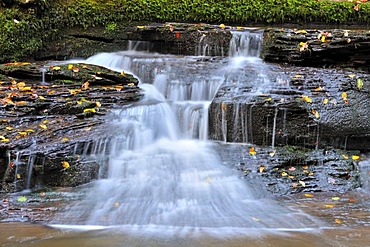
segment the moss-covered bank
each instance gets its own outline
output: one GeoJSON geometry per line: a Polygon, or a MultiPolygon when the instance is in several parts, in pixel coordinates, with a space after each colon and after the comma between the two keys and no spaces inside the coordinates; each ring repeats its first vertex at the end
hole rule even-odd
{"type": "Polygon", "coordinates": [[[330,24],[345,24],[368,25],[370,21],[370,4],[360,3],[358,11],[354,10],[355,3],[311,0],[306,1],[298,0],[231,0],[227,1],[213,0],[204,1],[200,0],[109,0],[82,0],[78,1],[66,0],[4,0],[0,5],[0,62],[13,61],[27,58],[34,52],[44,46],[46,42],[58,39],[61,31],[76,26],[86,27],[103,26],[108,31],[114,32],[133,22],[164,22],[168,21],[179,22],[192,22],[221,23],[237,25],[278,24],[286,23],[301,24],[317,23],[330,24]]]}

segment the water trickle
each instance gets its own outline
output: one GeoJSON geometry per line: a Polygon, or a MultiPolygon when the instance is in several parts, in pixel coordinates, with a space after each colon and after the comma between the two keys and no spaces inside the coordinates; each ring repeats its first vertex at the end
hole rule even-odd
{"type": "MultiPolygon", "coordinates": [[[[221,229],[231,229],[270,228],[305,228],[319,223],[302,213],[283,208],[273,201],[256,199],[244,181],[239,179],[238,174],[222,164],[211,142],[207,142],[208,114],[207,109],[219,86],[227,80],[228,74],[222,69],[224,64],[217,61],[207,63],[196,57],[176,57],[165,55],[136,53],[130,52],[111,53],[100,54],[88,59],[89,63],[95,63],[120,70],[124,69],[130,71],[139,77],[141,82],[151,81],[152,85],[141,83],[140,85],[145,91],[145,98],[141,101],[112,112],[107,122],[107,130],[114,137],[109,142],[109,150],[107,178],[97,181],[83,200],[74,205],[61,219],[55,220],[59,223],[75,224],[140,226],[140,231],[147,229],[163,231],[163,229],[221,229]]],[[[249,116],[244,116],[243,123],[249,125],[249,116]]],[[[226,118],[227,111],[226,106],[221,109],[226,118]]],[[[252,138],[252,134],[245,134],[247,138],[252,138]]],[[[234,77],[236,84],[240,77],[234,77]]],[[[93,150],[98,150],[93,144],[93,150]]]]}

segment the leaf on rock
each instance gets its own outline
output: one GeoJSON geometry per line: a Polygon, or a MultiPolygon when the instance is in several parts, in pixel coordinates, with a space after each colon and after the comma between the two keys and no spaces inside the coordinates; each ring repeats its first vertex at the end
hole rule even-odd
{"type": "Polygon", "coordinates": [[[323,100],[323,104],[327,104],[329,100],[326,98],[323,100]]]}
{"type": "Polygon", "coordinates": [[[249,150],[249,154],[254,155],[256,155],[256,152],[254,147],[251,147],[249,150]]]}
{"type": "Polygon", "coordinates": [[[62,161],[61,163],[63,168],[68,169],[70,166],[68,162],[66,161],[62,161]]]}
{"type": "Polygon", "coordinates": [[[61,67],[57,66],[53,67],[52,66],[52,70],[59,71],[57,70],[61,70],[61,67]]]}
{"type": "Polygon", "coordinates": [[[87,112],[92,113],[96,113],[96,112],[95,108],[87,108],[82,111],[85,113],[89,113],[87,112]]]}
{"type": "Polygon", "coordinates": [[[363,81],[360,77],[359,79],[358,77],[357,81],[356,85],[357,83],[357,88],[361,90],[364,84],[363,85],[363,81]]]}
{"type": "Polygon", "coordinates": [[[309,103],[312,103],[312,99],[308,96],[304,95],[303,94],[302,99],[309,103]]]}
{"type": "Polygon", "coordinates": [[[280,174],[283,176],[287,176],[288,175],[285,171],[280,174]]]}
{"type": "Polygon", "coordinates": [[[16,200],[19,202],[26,202],[27,201],[27,197],[23,196],[20,197],[16,200]]]}
{"type": "Polygon", "coordinates": [[[344,159],[348,159],[350,157],[346,156],[348,155],[342,154],[342,156],[344,159]]]}
{"type": "Polygon", "coordinates": [[[302,187],[306,187],[306,185],[304,181],[299,180],[298,182],[300,183],[302,187]]]}
{"type": "Polygon", "coordinates": [[[353,161],[354,160],[358,160],[360,157],[361,156],[353,155],[352,156],[353,161]]]}
{"type": "Polygon", "coordinates": [[[69,71],[70,70],[73,68],[73,64],[69,64],[68,67],[69,71]]]}
{"type": "Polygon", "coordinates": [[[335,219],[335,222],[338,224],[343,224],[343,221],[339,219],[335,219]]]}
{"type": "Polygon", "coordinates": [[[263,164],[261,167],[260,165],[259,172],[261,173],[265,170],[265,166],[263,164]]]}
{"type": "Polygon", "coordinates": [[[335,201],[339,201],[340,199],[340,197],[332,197],[332,200],[335,201]]]}
{"type": "Polygon", "coordinates": [[[334,205],[330,204],[325,204],[324,207],[327,208],[334,208],[334,205]]]}
{"type": "Polygon", "coordinates": [[[304,196],[310,198],[314,198],[314,195],[312,194],[307,193],[305,194],[304,195],[304,196]]]}
{"type": "Polygon", "coordinates": [[[40,124],[39,127],[45,130],[47,129],[47,126],[44,124],[40,124]]]}

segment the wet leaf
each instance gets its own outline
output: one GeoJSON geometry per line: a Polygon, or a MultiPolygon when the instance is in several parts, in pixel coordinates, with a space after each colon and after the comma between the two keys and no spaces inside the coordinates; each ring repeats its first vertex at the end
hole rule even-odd
{"type": "Polygon", "coordinates": [[[23,131],[19,132],[18,133],[24,137],[28,136],[27,135],[27,132],[23,131]]]}
{"type": "Polygon", "coordinates": [[[45,130],[47,129],[47,126],[44,124],[40,124],[39,127],[45,130]]]}
{"type": "Polygon", "coordinates": [[[351,79],[355,78],[357,76],[355,74],[352,74],[348,75],[351,79]]]}
{"type": "Polygon", "coordinates": [[[280,174],[283,176],[283,177],[288,175],[285,171],[280,174]]]}
{"type": "Polygon", "coordinates": [[[68,67],[69,71],[70,70],[73,68],[73,64],[69,64],[68,67]]]}
{"type": "Polygon", "coordinates": [[[346,156],[348,155],[342,154],[342,156],[344,159],[348,159],[350,157],[346,156]]]}
{"type": "Polygon", "coordinates": [[[326,98],[323,100],[323,104],[327,104],[329,100],[326,98]]]}
{"type": "Polygon", "coordinates": [[[309,103],[312,103],[312,99],[308,96],[304,95],[303,94],[302,99],[309,103]]]}
{"type": "Polygon", "coordinates": [[[66,136],[65,138],[62,138],[62,142],[67,142],[69,140],[66,136]]]}
{"type": "Polygon", "coordinates": [[[335,219],[335,222],[338,224],[343,224],[343,221],[339,219],[335,219]]]}
{"type": "Polygon", "coordinates": [[[61,67],[57,66],[53,67],[52,66],[52,70],[53,70],[57,71],[61,69],[61,67]]]}
{"type": "Polygon", "coordinates": [[[340,199],[340,197],[332,197],[332,200],[335,201],[339,201],[340,199]]]}
{"type": "Polygon", "coordinates": [[[137,26],[138,29],[142,29],[146,27],[144,26],[137,26]]]}
{"type": "Polygon", "coordinates": [[[218,26],[222,29],[225,29],[227,27],[223,24],[221,24],[218,26]]]}
{"type": "Polygon", "coordinates": [[[334,205],[330,204],[325,204],[324,207],[327,208],[334,208],[334,205]]]}
{"type": "Polygon", "coordinates": [[[261,173],[265,170],[265,166],[263,164],[261,167],[260,165],[259,172],[261,173]]]}
{"type": "Polygon", "coordinates": [[[46,193],[44,192],[40,192],[39,195],[40,193],[40,197],[45,197],[46,195],[46,193]]]}
{"type": "Polygon", "coordinates": [[[13,127],[12,126],[8,126],[7,125],[6,130],[10,130],[8,131],[13,130],[13,127]]]}
{"type": "Polygon", "coordinates": [[[45,124],[49,122],[48,120],[44,120],[43,123],[45,124]]]}
{"type": "Polygon", "coordinates": [[[46,98],[42,96],[37,97],[42,100],[45,100],[46,98]]]}
{"type": "Polygon", "coordinates": [[[27,197],[23,196],[20,197],[16,200],[19,202],[26,202],[27,201],[27,197]]]}
{"type": "Polygon", "coordinates": [[[307,31],[305,30],[299,30],[298,32],[301,34],[307,34],[307,31]]]}
{"type": "Polygon", "coordinates": [[[360,77],[359,79],[358,77],[357,81],[356,85],[357,83],[357,88],[361,90],[364,84],[363,85],[363,81],[360,77]]]}
{"type": "Polygon", "coordinates": [[[297,169],[295,167],[291,167],[287,170],[291,171],[295,171],[297,169]]]}
{"type": "Polygon", "coordinates": [[[275,149],[274,151],[273,151],[269,153],[270,157],[274,157],[276,153],[275,149]]]}
{"type": "Polygon", "coordinates": [[[358,160],[360,157],[361,156],[353,155],[352,156],[353,161],[354,160],[358,160]]]}
{"type": "Polygon", "coordinates": [[[312,194],[307,193],[305,194],[304,195],[304,196],[309,198],[313,198],[315,196],[312,194]]]}
{"type": "Polygon", "coordinates": [[[16,179],[21,179],[21,176],[18,172],[16,176],[18,178],[16,179]]]}
{"type": "Polygon", "coordinates": [[[317,92],[318,91],[322,91],[324,89],[320,86],[316,88],[313,90],[317,92]]]}
{"type": "Polygon", "coordinates": [[[317,110],[315,113],[315,116],[317,119],[320,118],[319,112],[317,110]]]}
{"type": "Polygon", "coordinates": [[[249,154],[254,155],[256,155],[256,152],[254,147],[251,147],[249,150],[249,154]]]}
{"type": "Polygon", "coordinates": [[[78,67],[74,67],[73,70],[73,72],[78,73],[79,72],[79,68],[78,67]]]}
{"type": "Polygon", "coordinates": [[[2,143],[3,142],[6,143],[4,142],[9,142],[11,140],[7,138],[5,138],[1,139],[0,137],[2,143]]]}
{"type": "Polygon", "coordinates": [[[175,34],[175,35],[178,40],[181,36],[181,33],[177,31],[175,34]]]}
{"type": "Polygon", "coordinates": [[[95,106],[99,108],[100,106],[101,108],[101,103],[99,102],[94,103],[97,105],[95,106]]]}
{"type": "Polygon", "coordinates": [[[66,161],[62,161],[61,163],[63,168],[68,169],[70,166],[68,162],[66,161]]]}
{"type": "Polygon", "coordinates": [[[87,108],[82,111],[85,113],[96,113],[96,112],[95,108],[87,108]]]}
{"type": "Polygon", "coordinates": [[[121,73],[122,76],[125,76],[125,72],[123,70],[121,73]]]}
{"type": "Polygon", "coordinates": [[[87,81],[81,85],[81,88],[84,89],[88,89],[89,85],[89,82],[87,81]]]}
{"type": "Polygon", "coordinates": [[[326,42],[326,38],[323,34],[320,39],[321,42],[326,42]]]}
{"type": "Polygon", "coordinates": [[[299,182],[298,180],[299,184],[301,184],[302,187],[306,187],[306,185],[304,181],[299,180],[299,182]]]}

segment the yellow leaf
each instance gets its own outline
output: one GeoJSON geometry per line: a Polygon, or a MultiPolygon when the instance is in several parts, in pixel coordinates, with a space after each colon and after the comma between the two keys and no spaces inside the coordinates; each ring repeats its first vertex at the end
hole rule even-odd
{"type": "Polygon", "coordinates": [[[342,220],[338,219],[335,219],[335,222],[338,224],[343,224],[342,220]]]}
{"type": "Polygon", "coordinates": [[[359,78],[357,80],[357,87],[358,89],[362,89],[363,85],[364,85],[362,80],[363,79],[359,78]]]}
{"type": "Polygon", "coordinates": [[[326,97],[323,101],[323,104],[327,104],[328,103],[328,99],[326,97]]]}
{"type": "Polygon", "coordinates": [[[282,172],[281,174],[282,176],[286,176],[289,175],[285,172],[282,172]]]}
{"type": "Polygon", "coordinates": [[[8,127],[7,125],[6,130],[13,130],[13,127],[9,126],[8,127]]]}
{"type": "Polygon", "coordinates": [[[26,132],[31,132],[31,133],[35,131],[32,129],[26,129],[26,132]]]}
{"type": "Polygon", "coordinates": [[[62,142],[67,142],[69,139],[65,137],[66,138],[62,138],[62,142]]]}
{"type": "Polygon", "coordinates": [[[1,139],[1,142],[7,142],[11,141],[7,138],[3,138],[5,139],[1,139]]]}
{"type": "Polygon", "coordinates": [[[69,64],[68,67],[69,71],[70,70],[73,68],[73,64],[69,64]]]}
{"type": "Polygon", "coordinates": [[[345,92],[344,91],[341,95],[343,99],[347,99],[347,93],[345,92]]]}
{"type": "Polygon", "coordinates": [[[265,167],[266,166],[261,165],[263,166],[260,166],[259,171],[261,173],[264,171],[265,167]]]}
{"type": "Polygon", "coordinates": [[[62,167],[66,169],[68,169],[70,166],[68,162],[66,161],[62,161],[61,164],[62,162],[62,167]]]}
{"type": "Polygon", "coordinates": [[[249,150],[249,154],[254,155],[256,155],[256,152],[254,147],[251,147],[249,150]]]}
{"type": "Polygon", "coordinates": [[[121,73],[122,76],[125,76],[125,72],[123,70],[121,73]]]}
{"type": "Polygon", "coordinates": [[[309,193],[305,194],[304,193],[305,197],[312,198],[315,196],[312,194],[307,194],[309,193]]]}
{"type": "Polygon", "coordinates": [[[326,40],[325,36],[323,34],[321,37],[321,42],[325,42],[326,40]]]}
{"type": "Polygon", "coordinates": [[[294,179],[294,176],[291,175],[287,177],[291,178],[289,179],[294,179]]]}
{"type": "Polygon", "coordinates": [[[23,132],[18,132],[19,134],[25,137],[27,136],[27,132],[21,131],[23,132]]]}
{"type": "Polygon", "coordinates": [[[37,97],[42,100],[45,100],[46,98],[42,96],[37,97]]]}
{"type": "Polygon", "coordinates": [[[322,91],[324,89],[320,86],[315,89],[313,90],[316,91],[322,91]]]}
{"type": "Polygon", "coordinates": [[[18,88],[26,87],[24,86],[26,85],[25,82],[20,82],[16,84],[18,88]]]}
{"type": "Polygon", "coordinates": [[[312,176],[315,174],[313,172],[308,172],[310,173],[307,175],[312,176]]]}
{"type": "Polygon", "coordinates": [[[44,120],[43,123],[45,124],[49,122],[48,120],[44,120]]]}
{"type": "Polygon", "coordinates": [[[15,103],[17,105],[25,105],[28,103],[25,101],[20,101],[15,103]]]}
{"type": "Polygon", "coordinates": [[[274,157],[276,152],[275,149],[274,151],[269,153],[270,157],[274,157]]]}
{"type": "Polygon", "coordinates": [[[81,88],[83,89],[87,89],[89,87],[89,83],[87,80],[86,82],[82,84],[81,88]]]}
{"type": "Polygon", "coordinates": [[[89,112],[92,113],[96,113],[96,110],[93,108],[87,108],[82,111],[85,113],[89,112]]]}
{"type": "Polygon", "coordinates": [[[340,197],[332,197],[332,200],[335,201],[339,201],[340,199],[340,197]]]}
{"type": "Polygon", "coordinates": [[[353,161],[354,160],[358,160],[360,157],[361,156],[353,155],[352,156],[353,161]]]}
{"type": "Polygon", "coordinates": [[[334,205],[330,204],[325,204],[324,207],[327,208],[334,208],[334,205]]]}
{"type": "Polygon", "coordinates": [[[271,101],[273,99],[270,97],[268,98],[266,98],[265,101],[271,101]]]}
{"type": "Polygon", "coordinates": [[[44,124],[40,124],[39,127],[45,130],[46,128],[47,130],[47,126],[44,124]]]}
{"type": "Polygon", "coordinates": [[[342,156],[344,159],[348,159],[350,157],[346,156],[348,155],[342,154],[342,156]]]}
{"type": "Polygon", "coordinates": [[[22,62],[21,65],[23,66],[31,64],[30,62],[22,62]]]}
{"type": "Polygon", "coordinates": [[[349,76],[352,80],[356,75],[355,74],[350,74],[349,76]]]}
{"type": "Polygon", "coordinates": [[[301,187],[305,187],[306,185],[304,181],[299,180],[298,182],[303,186],[301,187]]]}
{"type": "Polygon", "coordinates": [[[56,71],[61,69],[61,67],[57,66],[51,68],[54,70],[56,70],[56,71]]]}
{"type": "Polygon", "coordinates": [[[317,119],[320,118],[319,112],[317,110],[315,113],[315,116],[317,119]]]}
{"type": "Polygon", "coordinates": [[[303,94],[302,99],[309,103],[312,103],[312,99],[309,97],[305,95],[304,96],[303,94]]]}
{"type": "Polygon", "coordinates": [[[302,34],[307,34],[307,31],[305,30],[299,30],[298,32],[302,34]]]}
{"type": "Polygon", "coordinates": [[[136,85],[133,83],[128,83],[127,86],[132,87],[136,85]]]}
{"type": "Polygon", "coordinates": [[[101,103],[100,102],[96,102],[96,107],[101,107],[101,103]]]}
{"type": "Polygon", "coordinates": [[[145,28],[145,26],[137,26],[137,28],[141,29],[145,28]]]}
{"type": "Polygon", "coordinates": [[[20,180],[21,176],[18,172],[16,176],[18,180],[19,178],[20,180]]]}
{"type": "Polygon", "coordinates": [[[226,26],[224,24],[220,24],[219,26],[221,29],[225,29],[226,26]]]}
{"type": "Polygon", "coordinates": [[[22,87],[18,89],[21,91],[31,91],[32,88],[29,86],[25,87],[22,87]]]}

